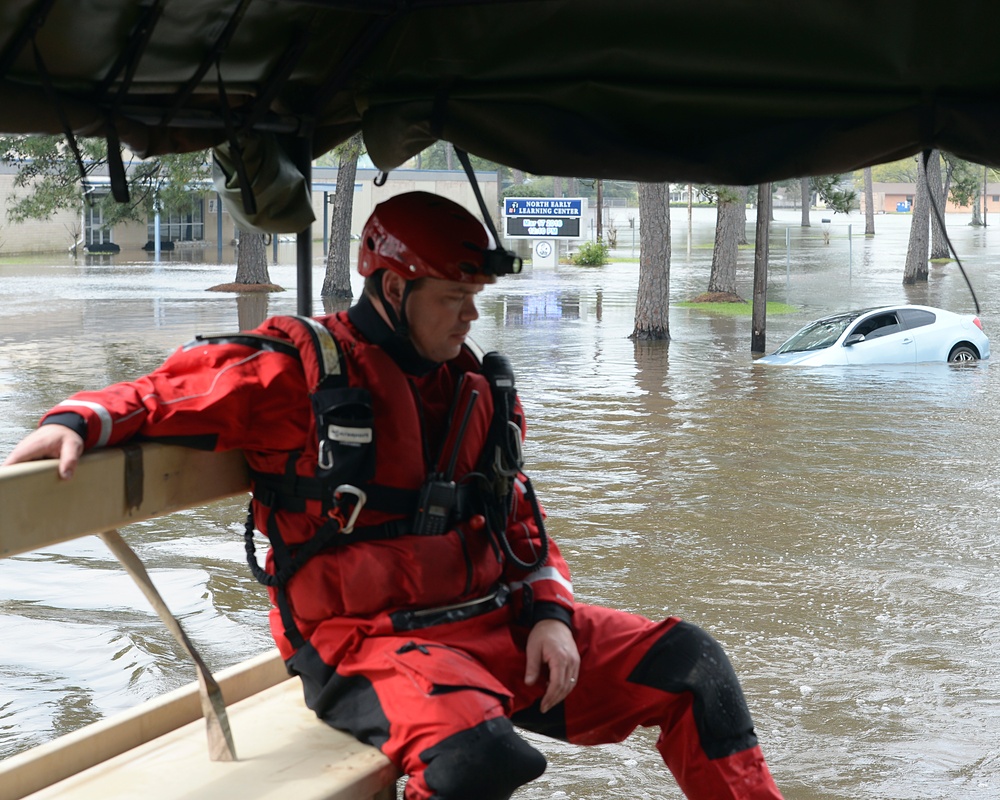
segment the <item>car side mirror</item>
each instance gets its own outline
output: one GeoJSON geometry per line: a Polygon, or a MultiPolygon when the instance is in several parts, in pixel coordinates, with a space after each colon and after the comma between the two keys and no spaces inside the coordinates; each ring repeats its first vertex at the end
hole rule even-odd
{"type": "Polygon", "coordinates": [[[865,341],[865,335],[860,333],[858,334],[853,334],[847,337],[844,342],[843,346],[851,346],[863,341],[865,341]]]}

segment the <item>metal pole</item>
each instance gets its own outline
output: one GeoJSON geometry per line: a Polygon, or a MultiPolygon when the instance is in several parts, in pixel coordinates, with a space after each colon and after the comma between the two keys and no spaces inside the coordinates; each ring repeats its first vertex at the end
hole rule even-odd
{"type": "Polygon", "coordinates": [[[328,256],[328,228],[329,206],[329,192],[323,191],[323,256],[325,260],[328,256]]]}
{"type": "MultiPolygon", "coordinates": [[[[311,225],[296,234],[297,289],[297,313],[302,316],[311,316],[312,306],[311,300],[312,292],[312,257],[311,225]]],[[[309,197],[311,198],[312,172],[311,168],[312,154],[312,141],[303,137],[296,139],[296,151],[294,155],[296,163],[306,182],[309,197]]]]}
{"type": "Polygon", "coordinates": [[[690,255],[692,247],[692,228],[693,206],[693,185],[689,183],[687,186],[688,200],[687,209],[688,213],[687,222],[688,220],[687,233],[687,254],[690,255]]]}
{"type": "Polygon", "coordinates": [[[159,263],[161,259],[161,227],[160,202],[158,197],[154,197],[154,262],[159,263]]]}
{"type": "Polygon", "coordinates": [[[786,258],[786,295],[790,288],[790,231],[789,227],[786,227],[785,234],[786,258]]]}
{"type": "Polygon", "coordinates": [[[222,240],[223,234],[222,209],[222,203],[221,196],[216,192],[216,205],[217,227],[217,259],[219,264],[222,264],[223,250],[222,240]]]}
{"type": "Polygon", "coordinates": [[[849,278],[852,278],[853,256],[852,226],[852,225],[848,223],[849,262],[849,278]]]}

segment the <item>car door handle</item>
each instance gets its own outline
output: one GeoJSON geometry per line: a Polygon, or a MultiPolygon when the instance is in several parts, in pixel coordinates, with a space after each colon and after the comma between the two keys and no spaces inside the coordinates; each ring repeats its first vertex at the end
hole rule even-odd
{"type": "Polygon", "coordinates": [[[909,344],[913,342],[913,341],[912,337],[907,337],[902,340],[902,344],[909,344]]]}

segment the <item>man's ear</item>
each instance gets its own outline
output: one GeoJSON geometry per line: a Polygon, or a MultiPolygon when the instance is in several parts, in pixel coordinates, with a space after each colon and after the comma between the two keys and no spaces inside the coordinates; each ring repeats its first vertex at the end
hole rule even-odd
{"type": "Polygon", "coordinates": [[[402,304],[406,281],[399,275],[389,270],[385,270],[382,277],[382,285],[383,295],[387,301],[391,304],[394,310],[398,312],[402,304]]]}

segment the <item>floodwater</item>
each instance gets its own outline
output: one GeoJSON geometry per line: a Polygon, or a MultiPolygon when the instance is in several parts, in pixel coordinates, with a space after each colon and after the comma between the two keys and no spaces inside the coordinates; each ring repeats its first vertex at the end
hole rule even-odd
{"type": "MultiPolygon", "coordinates": [[[[749,352],[750,320],[673,308],[670,345],[631,342],[638,263],[626,260],[595,268],[531,269],[484,292],[474,336],[481,345],[510,355],[529,420],[528,469],[549,513],[549,528],[574,568],[577,597],[657,617],[676,613],[708,629],[723,643],[741,677],[772,772],[789,800],[991,799],[1000,795],[1000,573],[995,501],[1000,459],[994,433],[1000,414],[1000,374],[995,365],[801,369],[754,366],[749,352]]],[[[294,291],[239,306],[233,296],[202,291],[231,279],[233,267],[177,260],[157,264],[90,263],[0,264],[0,451],[7,452],[47,408],[78,388],[101,386],[154,368],[170,350],[198,333],[226,330],[265,314],[295,313],[294,291]]],[[[0,758],[194,679],[194,671],[99,540],[91,538],[0,562],[0,758]]],[[[771,232],[769,299],[789,303],[798,310],[768,319],[768,350],[817,315],[853,307],[908,300],[972,312],[975,306],[956,265],[933,266],[928,284],[909,290],[900,285],[909,218],[879,216],[875,238],[863,238],[863,218],[835,216],[826,245],[818,211],[809,230],[798,227],[798,212],[778,211],[771,232]]],[[[123,530],[210,665],[217,670],[269,648],[263,595],[242,564],[242,502],[232,501],[123,530]]],[[[611,800],[681,797],[653,750],[654,733],[641,730],[622,744],[584,750],[531,737],[550,757],[549,771],[515,797],[611,800]]],[[[990,268],[1000,250],[1000,229],[968,229],[965,218],[948,216],[952,237],[979,297],[986,333],[1000,334],[1000,274],[990,268]]],[[[706,287],[715,212],[696,209],[688,248],[687,211],[673,209],[672,302],[688,299],[706,287]]],[[[740,251],[739,293],[751,297],[752,249],[740,251]]],[[[291,249],[271,280],[294,287],[291,249]]],[[[625,230],[616,253],[626,259],[633,253],[625,230]]]]}

